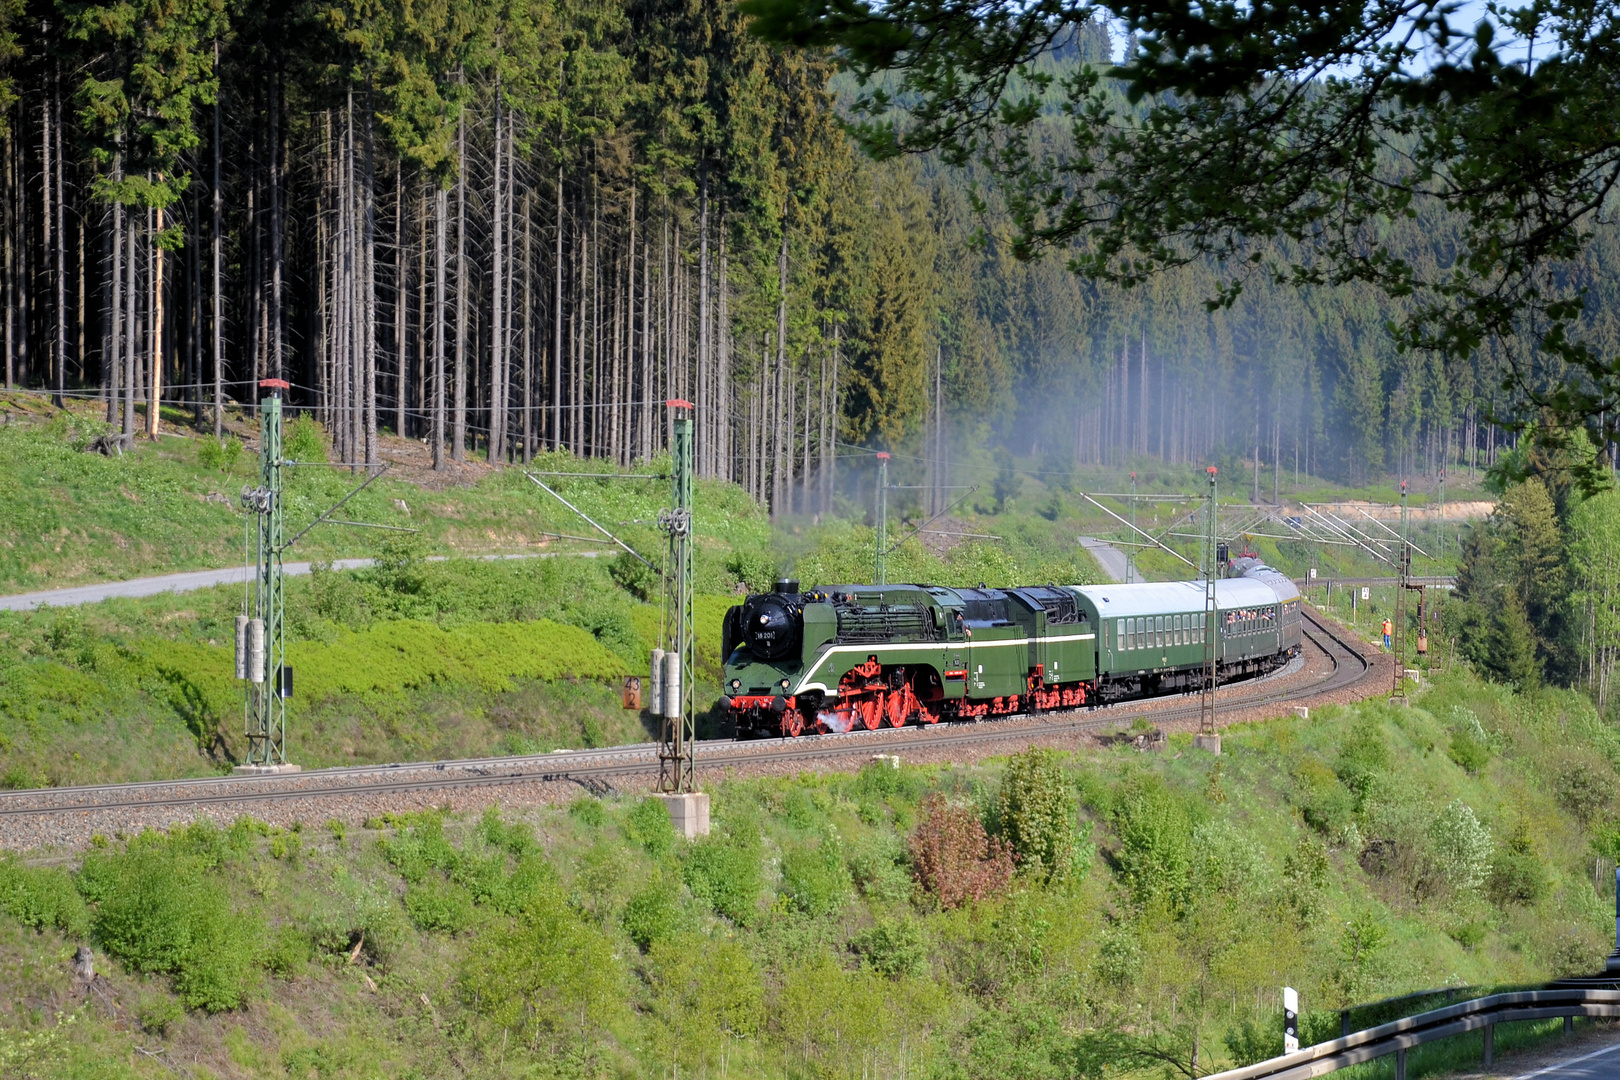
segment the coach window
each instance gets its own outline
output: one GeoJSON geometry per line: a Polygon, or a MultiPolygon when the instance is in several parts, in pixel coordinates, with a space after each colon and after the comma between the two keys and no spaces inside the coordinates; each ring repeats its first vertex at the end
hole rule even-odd
{"type": "Polygon", "coordinates": [[[1164,648],[1167,642],[1166,633],[1165,634],[1167,618],[1160,616],[1155,618],[1156,630],[1156,644],[1158,648],[1164,648]]]}

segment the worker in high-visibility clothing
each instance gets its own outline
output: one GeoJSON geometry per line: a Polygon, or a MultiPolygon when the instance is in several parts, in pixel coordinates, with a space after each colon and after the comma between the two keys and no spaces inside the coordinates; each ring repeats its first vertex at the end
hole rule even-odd
{"type": "Polygon", "coordinates": [[[1391,647],[1393,629],[1393,625],[1391,620],[1387,618],[1383,621],[1382,627],[1383,637],[1383,646],[1385,651],[1389,651],[1391,647]]]}

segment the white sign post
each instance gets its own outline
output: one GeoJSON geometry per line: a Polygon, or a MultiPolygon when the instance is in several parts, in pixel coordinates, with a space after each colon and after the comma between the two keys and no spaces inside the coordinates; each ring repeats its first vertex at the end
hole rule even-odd
{"type": "Polygon", "coordinates": [[[1290,1054],[1299,1050],[1300,1046],[1298,1034],[1298,994],[1296,989],[1291,987],[1283,987],[1284,1024],[1284,1054],[1290,1054]]]}

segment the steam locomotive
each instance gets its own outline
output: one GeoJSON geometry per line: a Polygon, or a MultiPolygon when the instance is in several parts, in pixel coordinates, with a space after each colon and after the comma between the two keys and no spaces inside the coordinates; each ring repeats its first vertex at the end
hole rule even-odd
{"type": "Polygon", "coordinates": [[[1218,685],[1275,672],[1300,650],[1300,593],[1290,579],[1252,557],[1239,557],[1216,582],[1214,612],[1207,612],[1204,581],[1073,586],[1045,585],[1000,589],[902,585],[844,585],[803,590],[791,579],[728,610],[723,626],[724,705],[735,722],[738,736],[835,732],[1087,707],[1202,688],[1207,641],[1213,636],[1218,685]]]}

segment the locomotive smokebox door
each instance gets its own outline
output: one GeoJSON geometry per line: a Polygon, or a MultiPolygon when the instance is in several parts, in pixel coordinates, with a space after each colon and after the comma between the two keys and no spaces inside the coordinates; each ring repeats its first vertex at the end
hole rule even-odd
{"type": "Polygon", "coordinates": [[[622,689],[622,707],[627,710],[639,710],[643,707],[642,700],[642,679],[638,676],[631,675],[624,678],[622,689]]]}

